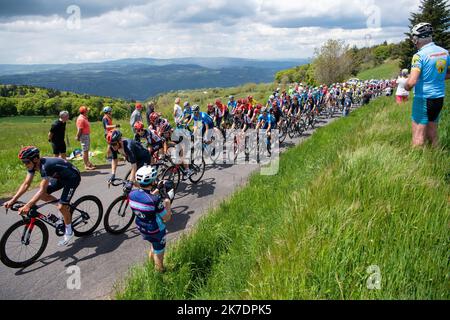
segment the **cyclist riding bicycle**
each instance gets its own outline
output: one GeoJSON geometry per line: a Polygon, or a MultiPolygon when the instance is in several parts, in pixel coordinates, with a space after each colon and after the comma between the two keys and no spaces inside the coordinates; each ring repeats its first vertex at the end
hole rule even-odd
{"type": "Polygon", "coordinates": [[[134,124],[135,131],[136,133],[135,137],[135,141],[141,143],[141,140],[144,139],[146,143],[147,150],[149,151],[151,155],[153,161],[153,155],[157,152],[163,148],[163,140],[157,134],[155,130],[153,130],[145,129],[144,124],[139,121],[134,124]]]}
{"type": "Polygon", "coordinates": [[[164,253],[166,245],[166,241],[165,237],[167,233],[165,224],[170,220],[172,215],[169,198],[162,199],[157,184],[157,168],[149,166],[144,166],[137,171],[136,176],[136,181],[140,188],[132,191],[129,193],[130,207],[136,217],[135,221],[137,228],[140,232],[144,240],[149,241],[152,246],[149,252],[149,259],[154,261],[156,270],[164,272],[164,253]]]}
{"type": "Polygon", "coordinates": [[[189,102],[185,102],[184,106],[183,115],[180,127],[181,128],[186,126],[187,128],[192,120],[192,110],[190,105],[189,102]]]}
{"type": "Polygon", "coordinates": [[[159,114],[155,112],[151,114],[150,119],[150,125],[149,129],[154,130],[155,130],[157,135],[162,138],[163,144],[163,149],[165,154],[167,154],[171,141],[171,137],[173,130],[168,120],[160,117],[160,114],[159,114]]]}
{"type": "Polygon", "coordinates": [[[275,117],[270,114],[267,109],[268,108],[263,108],[261,111],[262,114],[258,117],[258,122],[256,126],[256,130],[262,129],[267,131],[266,132],[267,141],[266,139],[267,149],[270,154],[270,148],[269,150],[271,135],[271,130],[276,129],[277,123],[275,117]]]}
{"type": "Polygon", "coordinates": [[[195,133],[200,128],[201,128],[202,138],[206,139],[206,143],[208,144],[212,143],[211,138],[214,133],[214,128],[215,128],[213,120],[208,114],[204,112],[200,112],[199,107],[198,105],[197,105],[193,107],[193,108],[194,132],[195,133]]]}
{"type": "Polygon", "coordinates": [[[72,218],[69,205],[74,194],[81,181],[80,171],[69,162],[60,158],[44,157],[41,158],[39,149],[34,146],[29,146],[21,149],[18,155],[18,157],[26,167],[28,173],[24,181],[12,199],[3,204],[5,208],[11,208],[18,199],[28,190],[31,185],[36,172],[39,171],[42,179],[38,192],[28,202],[28,203],[19,210],[19,214],[26,215],[39,200],[49,202],[58,200],[51,194],[57,191],[63,189],[58,205],[58,208],[64,218],[65,228],[65,234],[62,240],[58,241],[58,246],[63,246],[68,244],[74,235],[72,228],[72,218]]]}
{"type": "Polygon", "coordinates": [[[109,145],[108,156],[112,155],[112,159],[111,166],[112,173],[111,177],[108,182],[109,183],[115,179],[115,175],[117,170],[118,160],[118,153],[122,154],[125,158],[127,162],[131,163],[131,168],[130,181],[134,182],[137,170],[146,164],[151,164],[151,154],[147,149],[143,147],[141,143],[136,141],[132,139],[122,139],[122,134],[120,130],[115,130],[108,133],[107,137],[107,141],[109,145]]]}

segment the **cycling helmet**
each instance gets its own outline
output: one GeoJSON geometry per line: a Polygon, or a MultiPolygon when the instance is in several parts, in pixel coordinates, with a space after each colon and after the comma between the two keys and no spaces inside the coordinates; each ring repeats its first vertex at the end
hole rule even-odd
{"type": "Polygon", "coordinates": [[[249,95],[251,96],[249,96],[246,98],[250,101],[253,100],[253,96],[249,95]]]}
{"type": "Polygon", "coordinates": [[[233,94],[232,96],[231,94],[229,97],[230,100],[233,100],[234,98],[233,94]]]}
{"type": "Polygon", "coordinates": [[[142,104],[140,103],[136,103],[135,107],[137,107],[135,108],[139,110],[142,109],[142,104]]]}
{"type": "Polygon", "coordinates": [[[422,38],[426,38],[431,37],[433,32],[433,28],[431,24],[429,23],[423,22],[425,23],[420,23],[416,25],[412,28],[411,33],[413,37],[422,38]]]}
{"type": "Polygon", "coordinates": [[[40,152],[38,148],[34,146],[29,146],[22,148],[19,152],[18,156],[19,160],[32,160],[39,157],[40,152]]]}
{"type": "Polygon", "coordinates": [[[244,104],[248,104],[248,99],[243,99],[242,103],[244,104]]]}
{"type": "Polygon", "coordinates": [[[194,105],[192,108],[193,113],[194,112],[198,112],[200,109],[198,105],[194,105]]]}
{"type": "Polygon", "coordinates": [[[112,112],[112,108],[109,106],[105,106],[103,110],[104,113],[108,113],[112,112]]]}
{"type": "Polygon", "coordinates": [[[134,125],[134,130],[135,128],[138,132],[139,131],[144,129],[144,125],[141,121],[137,121],[134,125]]]}
{"type": "Polygon", "coordinates": [[[267,113],[268,111],[266,107],[264,107],[261,109],[261,113],[267,113]]]}
{"type": "Polygon", "coordinates": [[[166,133],[171,131],[172,129],[172,127],[169,122],[165,122],[165,123],[161,125],[161,132],[166,133]]]}
{"type": "Polygon", "coordinates": [[[214,105],[212,103],[208,103],[207,107],[208,111],[212,111],[214,109],[214,105]]]}
{"type": "Polygon", "coordinates": [[[276,96],[272,95],[268,98],[272,100],[276,98],[274,97],[276,96]]]}
{"type": "Polygon", "coordinates": [[[159,118],[159,114],[155,112],[153,112],[152,114],[151,112],[150,118],[150,122],[152,122],[152,123],[158,120],[159,118]]]}
{"type": "Polygon", "coordinates": [[[120,141],[122,137],[122,134],[120,130],[112,130],[114,131],[110,131],[107,136],[107,140],[108,144],[116,143],[120,141]]]}
{"type": "Polygon", "coordinates": [[[154,182],[157,178],[158,172],[156,167],[150,166],[142,166],[136,173],[136,182],[140,184],[142,186],[147,186],[154,182]]]}
{"type": "Polygon", "coordinates": [[[187,101],[185,102],[184,103],[184,108],[188,107],[189,105],[190,107],[190,103],[187,101]]]}
{"type": "Polygon", "coordinates": [[[215,103],[216,105],[220,105],[221,104],[221,100],[220,99],[216,99],[215,103]]]}

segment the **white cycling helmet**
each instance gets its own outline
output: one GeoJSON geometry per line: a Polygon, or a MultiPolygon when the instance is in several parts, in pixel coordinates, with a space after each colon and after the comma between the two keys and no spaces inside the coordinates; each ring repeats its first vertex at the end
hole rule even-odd
{"type": "Polygon", "coordinates": [[[414,37],[421,38],[427,38],[432,36],[433,32],[433,28],[431,24],[426,22],[422,22],[424,23],[420,23],[414,26],[411,31],[411,35],[414,37]]]}
{"type": "Polygon", "coordinates": [[[139,169],[136,173],[136,181],[142,186],[147,186],[154,182],[156,180],[158,172],[156,167],[151,166],[147,165],[149,166],[144,166],[139,169]]]}

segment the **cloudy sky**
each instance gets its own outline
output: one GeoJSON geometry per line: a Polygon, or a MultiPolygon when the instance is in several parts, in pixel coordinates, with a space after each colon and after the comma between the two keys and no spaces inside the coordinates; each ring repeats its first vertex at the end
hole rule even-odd
{"type": "Polygon", "coordinates": [[[156,58],[195,57],[234,57],[263,59],[304,58],[311,57],[316,49],[329,38],[345,40],[350,45],[364,46],[384,42],[397,42],[403,39],[408,27],[409,12],[417,12],[420,0],[231,0],[126,0],[0,0],[0,64],[58,63],[92,62],[125,58],[151,57],[156,58]]]}

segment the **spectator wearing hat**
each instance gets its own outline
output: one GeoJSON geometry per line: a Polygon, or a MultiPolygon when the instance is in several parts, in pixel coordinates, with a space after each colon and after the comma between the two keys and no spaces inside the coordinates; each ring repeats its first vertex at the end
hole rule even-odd
{"type": "Polygon", "coordinates": [[[140,103],[136,103],[135,109],[131,115],[130,119],[130,123],[132,130],[135,136],[136,132],[134,126],[135,123],[138,122],[142,122],[142,113],[141,115],[142,109],[142,104],[140,103]]]}
{"type": "Polygon", "coordinates": [[[400,104],[407,102],[409,97],[409,92],[405,89],[405,85],[407,81],[408,77],[408,69],[403,69],[400,75],[396,81],[397,86],[396,97],[396,101],[399,105],[400,104]]]}
{"type": "Polygon", "coordinates": [[[76,121],[77,131],[76,140],[81,142],[81,145],[83,153],[83,159],[85,166],[85,170],[93,170],[97,168],[89,161],[90,137],[90,124],[87,115],[89,110],[86,106],[82,106],[78,109],[80,114],[76,121]]]}
{"type": "Polygon", "coordinates": [[[59,119],[54,121],[48,134],[48,140],[51,144],[54,156],[59,157],[65,160],[66,158],[66,145],[65,141],[66,123],[69,118],[69,111],[61,111],[59,114],[59,119]]]}

